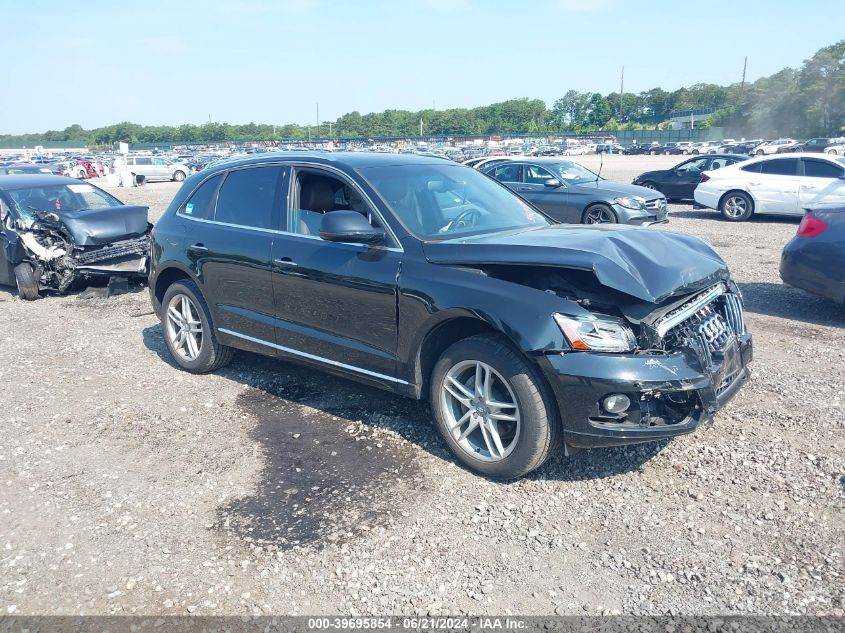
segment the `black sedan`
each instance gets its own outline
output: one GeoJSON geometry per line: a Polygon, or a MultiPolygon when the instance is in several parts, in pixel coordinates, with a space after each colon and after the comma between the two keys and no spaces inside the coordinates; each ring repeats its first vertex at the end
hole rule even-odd
{"type": "Polygon", "coordinates": [[[721,168],[748,159],[748,156],[744,156],[732,154],[715,154],[686,160],[669,169],[650,171],[639,175],[631,183],[661,192],[668,200],[693,200],[694,190],[701,180],[702,172],[721,168]]]}
{"type": "Polygon", "coordinates": [[[147,207],[125,205],[105,191],[71,177],[43,175],[0,175],[0,284],[16,286],[22,299],[35,300],[43,289],[64,292],[78,279],[93,277],[123,277],[146,276],[149,245],[148,234],[147,207]]]}
{"type": "Polygon", "coordinates": [[[780,276],[787,285],[797,287],[817,295],[828,298],[840,304],[845,304],[845,207],[809,210],[803,218],[796,235],[784,248],[780,265],[780,276]]]}
{"type": "Polygon", "coordinates": [[[474,169],[434,158],[360,153],[323,153],[251,158],[214,166],[187,179],[154,229],[150,283],[151,298],[172,360],[190,373],[212,372],[229,362],[237,348],[304,363],[416,399],[428,399],[445,445],[471,470],[496,478],[515,478],[541,465],[561,443],[569,447],[605,446],[656,440],[691,432],[731,398],[745,382],[753,348],[743,322],[741,297],[722,259],[706,242],[688,235],[628,227],[557,225],[509,190],[474,169]]]}
{"type": "Polygon", "coordinates": [[[511,189],[543,211],[557,222],[590,224],[615,223],[642,225],[666,221],[668,214],[666,200],[663,195],[642,187],[604,180],[597,174],[571,161],[559,159],[533,159],[524,161],[511,161],[482,170],[511,189]]]}

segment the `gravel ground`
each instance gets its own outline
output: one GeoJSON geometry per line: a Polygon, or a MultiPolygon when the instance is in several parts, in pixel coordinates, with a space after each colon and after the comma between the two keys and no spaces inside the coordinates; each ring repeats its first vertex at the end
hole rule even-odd
{"type": "MultiPolygon", "coordinates": [[[[582,452],[567,460],[560,456],[528,478],[507,485],[486,481],[457,467],[436,437],[424,405],[288,364],[245,353],[216,375],[196,376],[177,370],[169,360],[145,290],[107,299],[74,294],[27,303],[1,293],[0,378],[6,402],[0,444],[0,614],[366,614],[370,613],[655,614],[844,614],[843,566],[845,475],[843,404],[845,397],[845,310],[780,284],[777,269],[781,249],[795,231],[797,220],[760,219],[740,225],[723,223],[716,214],[675,205],[669,228],[707,238],[728,261],[744,292],[755,346],[754,378],[709,428],[668,443],[582,452]]],[[[679,157],[605,157],[602,175],[627,182],[640,171],[673,165],[679,157]]],[[[115,191],[125,202],[148,204],[157,218],[178,187],[171,182],[115,191]]],[[[575,159],[597,169],[597,156],[575,159]]]]}

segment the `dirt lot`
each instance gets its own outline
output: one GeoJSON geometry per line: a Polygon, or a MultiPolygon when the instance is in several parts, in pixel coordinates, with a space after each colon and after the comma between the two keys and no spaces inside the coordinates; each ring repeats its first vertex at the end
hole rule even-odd
{"type": "MultiPolygon", "coordinates": [[[[741,225],[723,223],[716,214],[675,205],[669,228],[707,238],[728,261],[746,297],[749,326],[757,338],[753,380],[709,428],[669,443],[581,453],[570,459],[559,457],[530,477],[512,484],[491,483],[457,467],[436,437],[425,406],[322,374],[245,353],[217,375],[195,376],[177,370],[169,360],[145,290],[114,298],[51,297],[30,303],[0,294],[0,381],[4,394],[0,463],[0,613],[102,614],[107,613],[239,614],[460,613],[843,614],[843,545],[845,541],[845,309],[781,285],[777,271],[780,250],[795,231],[797,220],[758,219],[741,225]]],[[[672,165],[679,157],[605,157],[603,176],[628,182],[640,171],[672,165]]],[[[114,192],[125,201],[148,204],[157,218],[178,186],[165,183],[114,192]]],[[[578,157],[577,161],[597,169],[598,157],[578,157]]]]}

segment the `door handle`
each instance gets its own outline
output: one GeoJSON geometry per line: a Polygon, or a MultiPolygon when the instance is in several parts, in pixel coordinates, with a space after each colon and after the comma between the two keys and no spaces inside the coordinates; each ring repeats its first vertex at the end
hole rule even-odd
{"type": "Polygon", "coordinates": [[[757,186],[761,184],[761,182],[757,182],[749,181],[749,185],[757,186]]]}
{"type": "Polygon", "coordinates": [[[188,248],[189,251],[200,252],[206,252],[209,250],[205,245],[201,243],[197,243],[189,247],[188,248]]]}
{"type": "Polygon", "coordinates": [[[816,186],[812,185],[804,185],[803,188],[809,190],[818,188],[816,186]]]}
{"type": "Polygon", "coordinates": [[[275,260],[274,259],[274,263],[279,266],[285,266],[288,267],[295,266],[299,265],[289,257],[283,257],[275,260]]]}

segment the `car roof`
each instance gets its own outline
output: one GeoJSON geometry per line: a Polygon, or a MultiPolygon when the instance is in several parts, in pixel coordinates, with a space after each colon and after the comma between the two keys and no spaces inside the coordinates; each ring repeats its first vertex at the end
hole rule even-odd
{"type": "Polygon", "coordinates": [[[794,153],[780,154],[774,154],[756,157],[746,162],[765,162],[769,160],[781,159],[804,158],[824,159],[831,161],[841,162],[842,157],[837,155],[833,155],[820,152],[792,152],[794,153]]]}
{"type": "Polygon", "coordinates": [[[415,154],[398,154],[375,152],[309,152],[281,152],[263,153],[259,155],[251,155],[241,158],[232,158],[210,168],[215,171],[223,171],[236,167],[270,163],[311,161],[317,163],[344,165],[355,169],[362,168],[384,166],[417,165],[442,165],[451,163],[439,157],[422,156],[415,154]]]}
{"type": "Polygon", "coordinates": [[[28,188],[48,186],[53,186],[65,184],[80,184],[79,180],[74,178],[45,174],[22,174],[18,175],[6,175],[0,176],[0,190],[11,190],[23,188],[28,188]]]}

